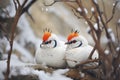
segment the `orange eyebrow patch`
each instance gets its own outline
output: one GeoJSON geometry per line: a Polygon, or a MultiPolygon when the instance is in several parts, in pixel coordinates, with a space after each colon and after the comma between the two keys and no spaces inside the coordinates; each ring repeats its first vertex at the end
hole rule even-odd
{"type": "Polygon", "coordinates": [[[43,41],[49,40],[48,39],[51,35],[51,33],[49,32],[45,32],[43,36],[43,41]]]}
{"type": "Polygon", "coordinates": [[[73,38],[79,36],[79,34],[75,32],[74,32],[70,34],[69,35],[67,39],[69,41],[73,38]]]}

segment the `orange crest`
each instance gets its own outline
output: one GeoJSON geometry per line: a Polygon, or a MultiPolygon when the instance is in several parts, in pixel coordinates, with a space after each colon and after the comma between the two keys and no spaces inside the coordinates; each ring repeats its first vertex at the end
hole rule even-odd
{"type": "Polygon", "coordinates": [[[69,41],[73,38],[78,36],[80,35],[76,32],[72,32],[71,35],[70,33],[67,39],[69,41]]]}
{"type": "Polygon", "coordinates": [[[51,33],[47,31],[45,33],[44,31],[43,40],[44,41],[48,40],[48,39],[51,35],[51,33]]]}

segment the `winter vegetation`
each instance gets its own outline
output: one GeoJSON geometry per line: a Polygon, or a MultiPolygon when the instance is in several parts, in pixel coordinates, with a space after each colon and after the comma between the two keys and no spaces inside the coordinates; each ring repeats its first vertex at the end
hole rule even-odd
{"type": "MultiPolygon", "coordinates": [[[[119,7],[120,1],[118,0],[105,0],[107,1],[101,0],[0,0],[0,80],[120,80],[120,18],[119,14],[120,10],[120,5],[119,7]],[[58,36],[58,38],[65,42],[69,45],[69,44],[78,42],[74,40],[70,42],[71,36],[77,36],[79,32],[83,36],[87,39],[87,41],[82,38],[84,42],[81,42],[79,46],[81,46],[85,42],[93,46],[93,49],[89,45],[89,49],[92,49],[86,56],[87,57],[83,56],[83,57],[88,59],[78,63],[76,61],[70,60],[65,57],[64,59],[66,63],[67,63],[65,67],[60,68],[51,66],[47,66],[46,64],[37,64],[40,63],[36,61],[36,51],[40,48],[43,40],[42,36],[46,27],[48,32],[55,32],[58,36]],[[74,35],[72,33],[68,36],[71,30],[74,32],[74,35]],[[99,54],[94,56],[96,57],[93,60],[94,53],[99,54]],[[74,65],[70,62],[68,61],[72,61],[76,64],[74,65]],[[40,11],[38,15],[37,11],[40,11]],[[108,4],[110,8],[107,7],[108,4]]],[[[73,46],[69,46],[64,50],[70,49],[75,45],[71,45],[73,46]]],[[[77,59],[81,57],[80,55],[77,55],[77,59]]],[[[47,46],[42,45],[44,49],[47,46]]],[[[60,56],[56,56],[58,57],[54,59],[60,58],[60,56]]],[[[88,50],[88,47],[83,50],[88,50]]],[[[78,52],[79,48],[74,54],[78,52]]],[[[47,50],[46,53],[50,53],[47,50]]],[[[45,59],[42,56],[41,59],[45,59]]],[[[52,48],[56,46],[55,44],[52,48]]],[[[48,42],[43,44],[50,43],[48,42]]],[[[62,45],[62,43],[59,44],[62,45]]]]}

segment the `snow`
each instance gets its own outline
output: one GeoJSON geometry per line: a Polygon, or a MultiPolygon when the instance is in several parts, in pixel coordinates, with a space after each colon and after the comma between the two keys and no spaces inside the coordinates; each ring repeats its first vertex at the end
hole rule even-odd
{"type": "Polygon", "coordinates": [[[18,37],[19,42],[20,41],[22,46],[24,46],[26,42],[31,42],[35,44],[36,48],[39,46],[38,43],[39,45],[41,40],[35,36],[34,32],[33,32],[31,27],[30,27],[29,23],[26,18],[25,14],[23,14],[20,19],[18,23],[18,26],[21,31],[22,31],[20,35],[18,37]],[[23,29],[23,27],[24,27],[24,28],[23,29]]]}
{"type": "Polygon", "coordinates": [[[116,49],[116,51],[119,51],[120,50],[120,46],[119,45],[116,49]]]}
{"type": "Polygon", "coordinates": [[[117,23],[120,24],[120,20],[119,18],[117,23]]]}
{"type": "Polygon", "coordinates": [[[62,69],[64,70],[57,70],[52,73],[53,74],[47,73],[46,73],[43,71],[34,70],[34,72],[32,72],[39,76],[39,79],[42,80],[72,80],[72,79],[67,77],[63,75],[61,74],[63,74],[67,71],[68,71],[68,69],[66,70],[62,69]]]}
{"type": "Polygon", "coordinates": [[[0,61],[0,80],[3,80],[4,78],[3,72],[6,70],[6,66],[5,65],[6,61],[4,60],[5,61],[0,61]],[[3,65],[4,65],[4,66],[3,67],[3,65]]]}
{"type": "Polygon", "coordinates": [[[113,3],[113,6],[115,6],[115,3],[113,3]]]}
{"type": "MultiPolygon", "coordinates": [[[[98,30],[98,24],[96,22],[94,25],[95,30],[98,30]]],[[[90,27],[87,27],[86,31],[88,34],[91,30],[90,27]]]]}
{"type": "MultiPolygon", "coordinates": [[[[67,77],[64,75],[63,74],[67,72],[69,69],[59,69],[52,72],[54,73],[49,73],[42,70],[41,71],[35,70],[34,69],[30,67],[27,67],[25,66],[29,64],[21,62],[16,58],[18,57],[14,55],[14,57],[12,54],[11,63],[11,69],[10,76],[9,77],[13,76],[22,75],[27,75],[34,74],[38,76],[39,78],[39,80],[72,80],[72,79],[67,77]]],[[[3,72],[5,72],[6,68],[5,64],[6,66],[6,60],[3,61],[0,61],[0,71],[1,69],[0,74],[0,80],[3,80],[4,79],[3,72]],[[4,64],[4,68],[3,66],[4,64]]],[[[31,65],[33,65],[32,63],[31,65]]]]}
{"type": "Polygon", "coordinates": [[[94,27],[97,31],[98,29],[98,24],[96,23],[95,22],[94,27]]]}
{"type": "Polygon", "coordinates": [[[3,52],[2,48],[3,50],[3,47],[6,47],[6,50],[10,49],[9,43],[7,39],[4,37],[2,38],[0,38],[0,52],[3,52]]]}
{"type": "Polygon", "coordinates": [[[14,5],[13,0],[10,0],[10,5],[6,7],[8,8],[6,8],[8,11],[10,16],[13,17],[14,17],[16,10],[15,12],[15,8],[14,5]]]}
{"type": "Polygon", "coordinates": [[[81,72],[80,73],[81,77],[85,77],[85,74],[81,72]]]}
{"type": "Polygon", "coordinates": [[[115,36],[111,28],[108,28],[108,32],[110,35],[113,42],[115,42],[115,36]]]}
{"type": "Polygon", "coordinates": [[[105,54],[107,55],[111,52],[109,50],[105,50],[105,54]]]}
{"type": "Polygon", "coordinates": [[[87,15],[88,13],[88,11],[85,7],[84,10],[87,15]]]}
{"type": "Polygon", "coordinates": [[[77,11],[82,12],[82,10],[79,6],[79,8],[77,8],[77,11]]]}
{"type": "Polygon", "coordinates": [[[91,12],[94,12],[95,10],[93,6],[91,9],[91,12]]]}
{"type": "Polygon", "coordinates": [[[20,45],[15,41],[14,40],[13,46],[13,50],[17,50],[17,51],[21,52],[22,57],[23,57],[22,61],[27,62],[33,62],[34,60],[33,56],[31,55],[29,51],[28,51],[23,47],[20,45]]]}
{"type": "Polygon", "coordinates": [[[97,4],[98,2],[98,0],[92,0],[97,4]]]}

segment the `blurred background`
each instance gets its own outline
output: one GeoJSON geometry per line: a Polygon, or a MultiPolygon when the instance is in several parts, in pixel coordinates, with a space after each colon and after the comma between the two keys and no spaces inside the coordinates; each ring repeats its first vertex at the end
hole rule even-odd
{"type": "MultiPolygon", "coordinates": [[[[50,6],[46,6],[44,5],[49,5],[53,3],[55,1],[53,0],[37,0],[30,8],[28,12],[30,13],[28,14],[26,13],[21,16],[20,18],[17,26],[16,35],[14,43],[14,48],[13,53],[21,58],[20,56],[24,56],[22,60],[26,59],[27,56],[29,56],[25,54],[28,53],[31,58],[29,59],[32,61],[34,60],[31,60],[33,57],[37,48],[39,48],[40,42],[41,44],[41,39],[43,34],[43,30],[46,28],[49,28],[54,33],[58,35],[60,39],[66,42],[67,41],[66,39],[72,29],[78,29],[80,34],[81,35],[87,38],[87,39],[92,46],[94,46],[94,42],[90,34],[89,33],[89,27],[84,19],[80,17],[81,18],[76,17],[74,12],[73,12],[72,8],[67,5],[70,4],[76,7],[77,9],[77,6],[72,3],[73,4],[69,3],[57,2],[54,4],[50,6]],[[31,55],[32,53],[32,56],[31,55]]],[[[0,49],[1,57],[2,59],[2,54],[6,54],[9,49],[9,43],[7,39],[10,36],[11,32],[11,28],[10,24],[12,23],[13,17],[15,14],[15,10],[13,2],[13,0],[0,0],[0,49]]],[[[119,12],[120,14],[120,3],[118,3],[114,17],[109,24],[109,28],[113,34],[113,38],[114,42],[117,36],[116,33],[116,26],[119,22],[120,17],[119,12]]],[[[106,14],[108,18],[112,15],[112,10],[115,0],[98,0],[98,4],[100,5],[101,11],[105,11],[106,14]]],[[[87,14],[90,16],[91,16],[91,9],[92,5],[91,5],[89,0],[84,0],[83,3],[86,9],[87,14]]],[[[105,37],[104,32],[103,32],[101,40],[102,46],[104,47],[107,41],[107,40],[105,37]]],[[[22,0],[20,1],[22,4],[22,0]]]]}
{"type": "MultiPolygon", "coordinates": [[[[76,7],[78,7],[76,5],[69,3],[57,2],[54,4],[50,6],[46,6],[44,5],[49,5],[53,3],[55,1],[51,0],[37,0],[30,8],[28,12],[29,12],[29,16],[27,13],[25,13],[21,16],[17,25],[17,29],[15,34],[15,38],[13,46],[12,58],[11,58],[13,61],[17,59],[18,61],[34,63],[34,57],[36,49],[39,48],[41,41],[43,33],[43,31],[45,28],[49,28],[54,33],[59,36],[59,38],[65,42],[67,41],[67,37],[71,32],[72,29],[78,29],[80,34],[81,35],[85,37],[88,41],[90,45],[94,46],[94,42],[90,34],[89,33],[89,27],[84,19],[76,17],[71,7],[70,7],[66,4],[70,4],[76,7]]],[[[15,8],[13,2],[13,0],[0,0],[0,59],[2,60],[6,60],[7,58],[7,54],[10,48],[9,43],[9,37],[11,34],[11,27],[10,25],[12,24],[14,15],[15,15],[15,8]]],[[[115,41],[117,36],[116,33],[116,26],[119,22],[120,24],[120,3],[118,3],[114,17],[110,22],[109,24],[109,28],[113,34],[113,38],[111,38],[115,41]]],[[[98,0],[98,4],[99,4],[102,11],[106,11],[105,12],[108,18],[112,15],[112,10],[114,3],[117,0],[98,0]]],[[[83,3],[87,11],[86,11],[89,16],[91,17],[91,7],[90,0],[84,0],[83,3]]],[[[102,45],[104,48],[108,40],[105,37],[104,32],[103,32],[101,40],[102,45]]],[[[20,0],[21,4],[23,0],[20,0]]]]}

